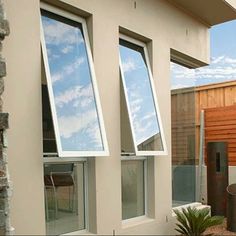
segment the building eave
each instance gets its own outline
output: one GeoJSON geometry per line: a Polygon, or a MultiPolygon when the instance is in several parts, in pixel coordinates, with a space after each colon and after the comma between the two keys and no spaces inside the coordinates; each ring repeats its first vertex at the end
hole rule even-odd
{"type": "Polygon", "coordinates": [[[177,7],[181,8],[197,18],[209,26],[213,26],[222,23],[236,19],[236,0],[183,0],[168,0],[169,2],[177,7]]]}

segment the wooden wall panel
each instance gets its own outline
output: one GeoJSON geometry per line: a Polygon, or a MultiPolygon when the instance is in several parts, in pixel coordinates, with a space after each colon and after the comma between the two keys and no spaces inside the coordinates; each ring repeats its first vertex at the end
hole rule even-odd
{"type": "MultiPolygon", "coordinates": [[[[188,158],[187,156],[183,157],[182,146],[187,148],[187,136],[195,135],[195,143],[196,147],[195,152],[196,160],[199,156],[200,114],[201,110],[206,110],[209,108],[215,108],[217,109],[210,112],[206,112],[207,120],[206,135],[206,140],[210,140],[214,138],[218,140],[224,137],[229,141],[229,149],[231,158],[229,163],[236,166],[236,158],[234,159],[231,153],[234,153],[234,148],[236,148],[235,132],[236,128],[236,122],[233,120],[236,119],[236,108],[231,106],[236,105],[236,81],[231,82],[227,82],[196,87],[192,88],[180,89],[172,91],[172,138],[172,147],[173,157],[176,162],[178,162],[178,158],[188,158]],[[227,118],[220,108],[225,108],[224,110],[227,114],[227,118]],[[190,127],[194,127],[195,131],[191,130],[190,127]],[[185,126],[190,126],[187,128],[182,128],[185,126]]],[[[184,155],[188,155],[186,151],[184,155]]]]}
{"type": "Polygon", "coordinates": [[[226,87],[224,90],[225,104],[223,105],[228,106],[235,105],[236,103],[236,86],[229,86],[231,87],[226,87]]]}
{"type": "MultiPolygon", "coordinates": [[[[212,135],[216,134],[215,139],[219,140],[224,137],[233,144],[229,143],[229,148],[236,143],[235,136],[231,136],[233,135],[236,129],[236,122],[233,120],[236,119],[236,108],[231,106],[236,105],[236,81],[230,81],[232,82],[227,82],[196,87],[195,92],[198,104],[194,107],[196,107],[196,140],[199,140],[200,126],[198,126],[200,119],[200,113],[202,109],[206,110],[210,108],[216,108],[211,110],[211,112],[205,112],[205,116],[207,116],[207,126],[205,130],[206,140],[212,140],[212,135]],[[225,112],[227,113],[227,117],[225,117],[225,112]],[[220,134],[225,136],[220,136],[220,134]]],[[[199,157],[199,142],[196,147],[196,156],[199,157]]],[[[230,165],[236,165],[236,157],[235,160],[231,158],[230,165]]]]}
{"type": "Polygon", "coordinates": [[[230,166],[235,165],[236,165],[236,105],[232,105],[234,106],[228,106],[216,108],[209,108],[205,109],[205,146],[206,148],[207,142],[217,141],[221,141],[229,143],[228,144],[228,152],[229,164],[230,166]]]}
{"type": "Polygon", "coordinates": [[[172,97],[171,101],[172,105],[172,114],[171,118],[172,124],[172,165],[183,164],[189,164],[194,162],[195,158],[195,96],[194,92],[190,89],[184,89],[182,90],[178,90],[176,94],[173,90],[172,93],[172,97]]]}

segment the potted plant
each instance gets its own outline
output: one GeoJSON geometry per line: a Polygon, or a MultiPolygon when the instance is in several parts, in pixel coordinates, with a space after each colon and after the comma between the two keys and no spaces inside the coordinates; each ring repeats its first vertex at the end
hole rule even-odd
{"type": "Polygon", "coordinates": [[[178,223],[176,223],[177,227],[175,230],[182,234],[182,235],[195,236],[203,235],[207,228],[220,224],[222,224],[224,217],[222,216],[211,216],[210,213],[210,209],[208,208],[201,209],[197,209],[194,207],[188,207],[187,209],[183,208],[180,210],[174,210],[175,214],[176,214],[178,223]]]}

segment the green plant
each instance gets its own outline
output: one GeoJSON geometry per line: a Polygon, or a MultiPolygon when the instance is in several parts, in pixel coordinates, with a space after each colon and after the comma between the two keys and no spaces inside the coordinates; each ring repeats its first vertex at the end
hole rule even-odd
{"type": "Polygon", "coordinates": [[[174,211],[177,216],[178,223],[176,223],[176,224],[178,228],[174,229],[183,235],[194,236],[198,236],[203,234],[207,228],[217,225],[222,223],[224,218],[223,216],[210,216],[210,209],[208,208],[201,209],[197,209],[193,207],[189,207],[185,209],[183,207],[181,211],[176,209],[174,211]]]}

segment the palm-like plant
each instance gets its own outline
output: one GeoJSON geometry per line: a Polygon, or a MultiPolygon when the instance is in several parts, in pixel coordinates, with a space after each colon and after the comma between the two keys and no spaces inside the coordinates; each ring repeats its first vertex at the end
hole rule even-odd
{"type": "Polygon", "coordinates": [[[180,212],[179,210],[174,210],[174,211],[177,216],[178,223],[176,223],[176,224],[178,228],[174,229],[183,235],[194,236],[198,236],[203,234],[207,228],[217,225],[222,223],[224,218],[223,216],[210,216],[210,210],[209,208],[199,209],[189,207],[186,209],[183,208],[180,212]]]}

